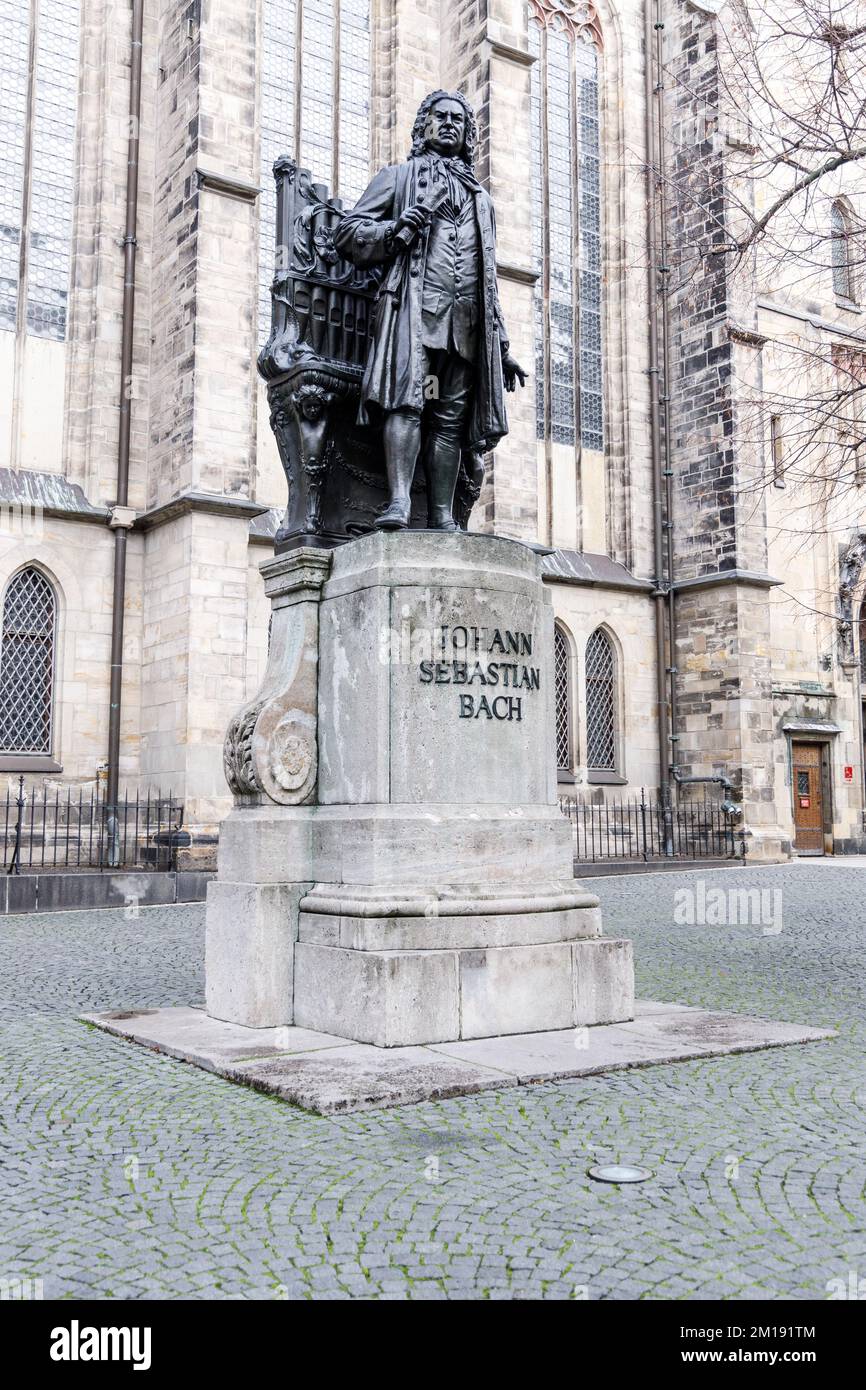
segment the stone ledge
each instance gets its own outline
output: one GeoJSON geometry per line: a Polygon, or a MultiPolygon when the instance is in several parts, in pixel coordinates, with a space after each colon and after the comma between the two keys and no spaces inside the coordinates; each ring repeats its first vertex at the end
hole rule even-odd
{"type": "Polygon", "coordinates": [[[234,518],[247,522],[267,512],[267,507],[248,498],[238,496],[189,491],[154,506],[138,514],[133,528],[137,531],[149,531],[190,513],[204,513],[234,518]]]}
{"type": "Polygon", "coordinates": [[[19,875],[0,875],[0,916],[34,912],[66,912],[84,910],[157,906],[204,901],[208,883],[212,876],[211,872],[182,870],[119,870],[23,872],[19,875]]]}
{"type": "Polygon", "coordinates": [[[713,1012],[670,1003],[637,1002],[633,1022],[420,1046],[384,1049],[302,1028],[249,1029],[211,1019],[200,1009],[186,1007],[84,1014],[81,1020],[111,1034],[200,1067],[320,1115],[422,1102],[506,1087],[577,1079],[623,1069],[707,1058],[836,1038],[835,1031],[726,1013],[713,1012]]]}

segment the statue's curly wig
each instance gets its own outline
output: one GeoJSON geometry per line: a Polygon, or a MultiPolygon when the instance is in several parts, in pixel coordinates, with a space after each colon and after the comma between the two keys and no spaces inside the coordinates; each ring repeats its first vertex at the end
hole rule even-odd
{"type": "Polygon", "coordinates": [[[457,101],[462,107],[466,117],[466,124],[463,148],[460,156],[469,167],[473,168],[478,136],[477,123],[473,109],[464,95],[460,92],[450,92],[443,90],[437,90],[427,95],[419,107],[412,130],[412,146],[408,158],[416,158],[426,153],[425,128],[430,110],[435,103],[443,98],[457,101]]]}

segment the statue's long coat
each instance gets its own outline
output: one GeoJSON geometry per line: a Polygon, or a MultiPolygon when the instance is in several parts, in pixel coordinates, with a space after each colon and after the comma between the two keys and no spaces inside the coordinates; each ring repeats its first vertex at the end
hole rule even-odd
{"type": "MultiPolygon", "coordinates": [[[[424,402],[425,359],[422,336],[422,300],[429,226],[422,228],[408,252],[398,252],[383,279],[375,310],[372,339],[362,383],[359,422],[371,423],[370,405],[385,411],[403,408],[422,410],[424,402]]],[[[489,195],[480,187],[474,196],[483,277],[478,289],[480,316],[472,409],[464,445],[482,449],[492,448],[507,431],[500,344],[506,337],[496,281],[494,209],[489,195]]],[[[431,177],[430,160],[424,156],[382,169],[335,231],[334,242],[341,256],[361,267],[387,262],[386,236],[405,209],[423,201],[431,177]]]]}

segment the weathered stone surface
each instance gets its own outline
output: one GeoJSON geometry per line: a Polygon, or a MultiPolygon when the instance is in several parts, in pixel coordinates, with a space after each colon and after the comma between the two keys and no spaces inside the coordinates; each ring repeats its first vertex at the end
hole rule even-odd
{"type": "Polygon", "coordinates": [[[598,936],[600,911],[595,907],[576,910],[454,916],[437,913],[432,903],[429,916],[401,916],[373,918],[330,915],[300,911],[299,940],[360,950],[480,948],[563,941],[598,936]]]}
{"type": "Polygon", "coordinates": [[[225,1075],[320,1114],[369,1109],[374,1106],[396,1106],[475,1093],[514,1084],[511,1078],[488,1067],[455,1058],[438,1057],[426,1047],[404,1047],[383,1053],[380,1049],[359,1044],[301,1056],[227,1067],[225,1075]]]}
{"type": "Polygon", "coordinates": [[[553,774],[549,737],[552,688],[552,612],[549,593],[542,585],[538,557],[526,546],[485,536],[416,532],[378,533],[364,537],[335,552],[331,576],[323,591],[319,712],[321,762],[319,798],[324,803],[388,802],[402,804],[550,804],[553,774]]]}
{"type": "Polygon", "coordinates": [[[513,946],[489,950],[465,951],[460,953],[461,1038],[472,1038],[564,1028],[574,1023],[574,1003],[572,969],[572,945],[565,942],[545,945],[513,946]]]}
{"type": "Polygon", "coordinates": [[[720,1055],[764,1047],[781,1046],[804,1041],[814,1041],[836,1035],[830,1032],[777,1021],[770,1021],[750,1016],[690,1009],[659,1014],[617,1026],[623,1037],[638,1036],[646,1040],[655,1039],[667,1046],[685,1042],[699,1051],[720,1055]]]}
{"type": "Polygon", "coordinates": [[[530,1033],[384,1049],[298,1027],[247,1029],[213,1019],[195,1009],[167,1008],[91,1013],[82,1017],[103,1030],[275,1095],[305,1109],[322,1114],[420,1102],[510,1086],[574,1078],[623,1069],[834,1038],[833,1031],[669,1004],[639,1003],[634,1023],[530,1033]]]}
{"type": "Polygon", "coordinates": [[[295,1019],[299,1026],[330,1031],[381,1047],[405,1046],[459,1037],[459,995],[457,953],[448,951],[364,952],[298,942],[295,949],[295,1019]]]}
{"type": "Polygon", "coordinates": [[[242,1060],[352,1046],[349,1040],[297,1027],[267,1027],[256,1029],[213,1018],[200,1008],[184,1007],[168,1007],[154,1010],[114,1011],[84,1015],[86,1019],[107,1031],[207,1069],[217,1071],[242,1060]]]}
{"type": "Polygon", "coordinates": [[[573,948],[574,984],[574,1022],[578,1025],[595,1025],[622,1021],[633,1017],[634,1005],[634,967],[631,941],[619,939],[600,939],[575,944],[573,948]]]}
{"type": "Polygon", "coordinates": [[[206,1007],[211,1016],[253,1028],[274,1027],[292,1023],[294,941],[297,935],[298,901],[308,885],[214,882],[208,884],[206,946],[206,1007]]]}
{"type": "Polygon", "coordinates": [[[257,883],[261,884],[313,881],[314,808],[301,807],[251,806],[234,808],[221,824],[218,867],[220,881],[257,883]]]}
{"type": "Polygon", "coordinates": [[[707,1055],[691,1034],[683,1033],[677,1044],[659,1037],[650,1027],[624,1033],[625,1025],[609,1025],[590,1029],[577,1028],[435,1045],[431,1050],[502,1070],[522,1084],[591,1075],[633,1066],[644,1066],[707,1055]]]}
{"type": "Polygon", "coordinates": [[[431,893],[444,886],[479,882],[483,865],[485,882],[510,887],[532,880],[571,879],[573,872],[573,844],[570,828],[556,805],[487,804],[481,811],[477,805],[438,804],[426,806],[390,805],[386,803],[354,806],[327,805],[316,808],[314,827],[316,879],[327,884],[388,884],[396,888],[423,882],[431,893]]]}

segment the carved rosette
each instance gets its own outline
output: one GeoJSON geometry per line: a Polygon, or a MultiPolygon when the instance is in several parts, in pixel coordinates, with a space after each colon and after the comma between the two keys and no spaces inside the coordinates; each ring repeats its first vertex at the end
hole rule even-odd
{"type": "Polygon", "coordinates": [[[318,767],[315,720],[297,709],[286,709],[284,700],[278,698],[266,705],[259,720],[254,738],[254,755],[257,773],[266,797],[279,804],[299,804],[310,799],[315,787],[318,767]]]}
{"type": "Polygon", "coordinates": [[[268,769],[271,779],[285,793],[296,793],[308,779],[315,765],[316,749],[312,741],[289,717],[280,722],[270,742],[268,769]]]}
{"type": "Polygon", "coordinates": [[[279,804],[298,804],[309,799],[315,785],[317,773],[317,750],[314,721],[300,711],[285,712],[284,699],[252,703],[231,720],[224,744],[224,768],[227,781],[235,797],[245,802],[252,799],[259,803],[264,796],[279,804]]]}

